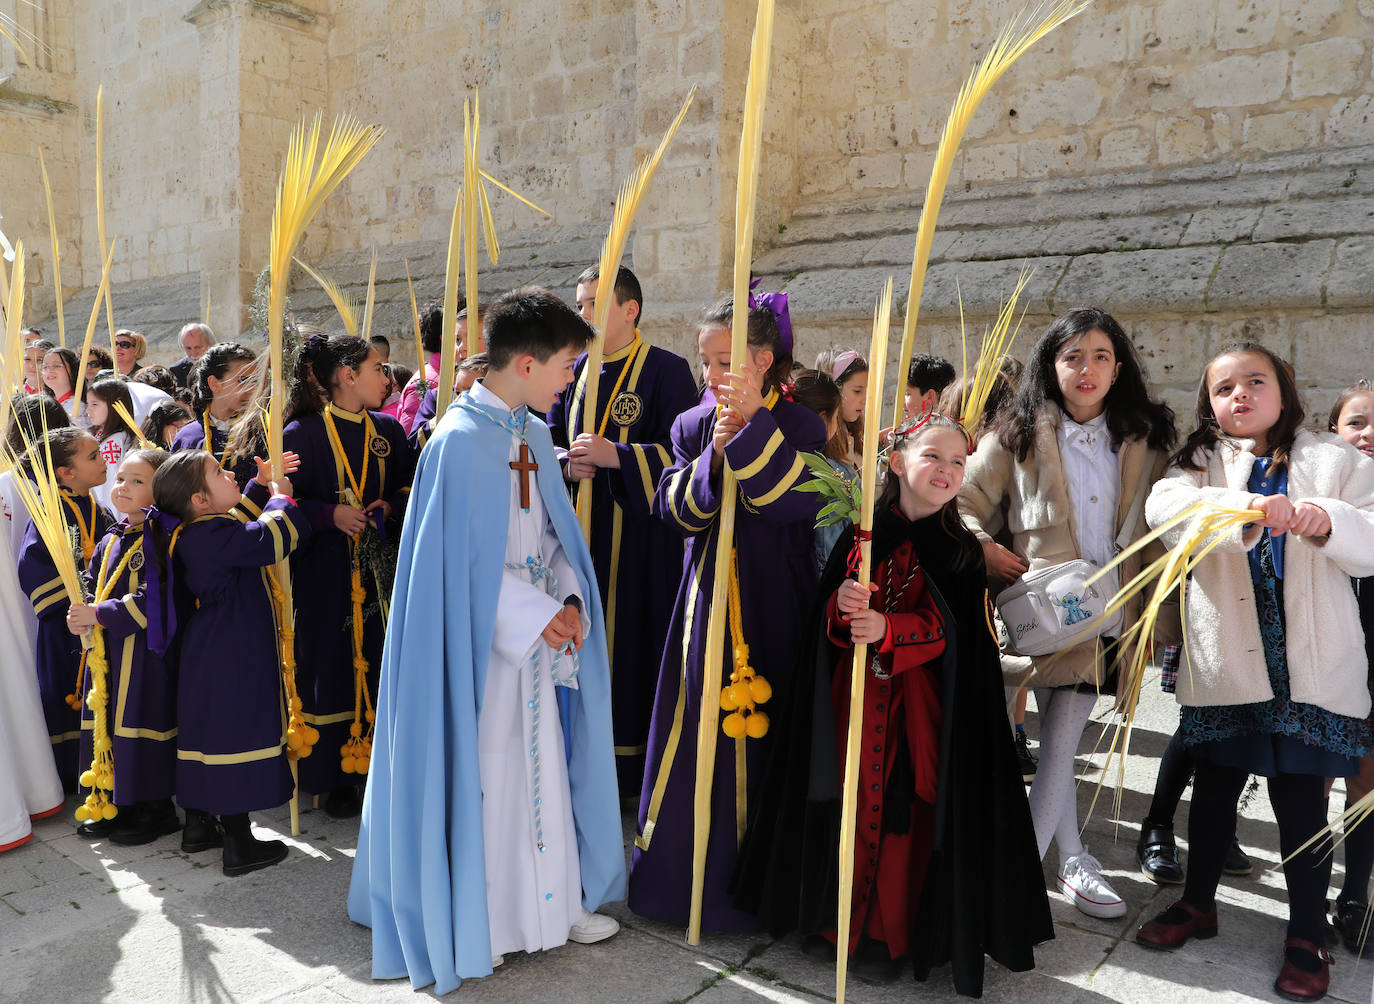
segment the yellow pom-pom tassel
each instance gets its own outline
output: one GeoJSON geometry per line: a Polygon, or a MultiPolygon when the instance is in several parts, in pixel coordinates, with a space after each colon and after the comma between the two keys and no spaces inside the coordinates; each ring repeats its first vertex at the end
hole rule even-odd
{"type": "Polygon", "coordinates": [[[375,710],[369,709],[365,711],[364,717],[369,724],[374,724],[376,716],[375,710]]]}
{"type": "Polygon", "coordinates": [[[88,769],[82,773],[79,779],[80,786],[84,788],[93,788],[95,785],[95,774],[93,770],[88,769]]]}
{"type": "Polygon", "coordinates": [[[297,730],[293,729],[288,729],[286,737],[286,745],[289,750],[298,751],[301,747],[303,743],[303,738],[297,730]]]}
{"type": "Polygon", "coordinates": [[[753,702],[756,704],[766,703],[772,696],[772,690],[771,686],[766,679],[760,676],[756,676],[751,680],[749,685],[753,702]]]}
{"type": "Polygon", "coordinates": [[[767,714],[763,712],[754,712],[748,716],[745,722],[748,736],[756,739],[761,738],[767,733],[769,726],[769,720],[767,714]]]}
{"type": "Polygon", "coordinates": [[[737,711],[726,716],[722,724],[723,731],[729,737],[735,739],[743,738],[747,732],[746,718],[737,711]]]}
{"type": "Polygon", "coordinates": [[[84,805],[79,805],[75,811],[75,817],[78,822],[86,822],[91,818],[89,809],[84,805]]]}
{"type": "Polygon", "coordinates": [[[112,820],[116,818],[118,811],[116,806],[112,804],[107,803],[103,806],[102,813],[103,820],[112,820]]]}
{"type": "Polygon", "coordinates": [[[360,774],[367,774],[370,766],[370,757],[364,757],[357,760],[356,765],[356,772],[360,774]]]}
{"type": "Polygon", "coordinates": [[[733,685],[723,687],[720,698],[720,707],[722,711],[728,712],[735,711],[738,707],[733,695],[733,685]]]}
{"type": "Polygon", "coordinates": [[[356,768],[356,758],[350,755],[342,758],[341,764],[341,768],[344,773],[354,773],[356,768]]]}
{"type": "Polygon", "coordinates": [[[751,689],[749,683],[741,682],[732,685],[730,689],[732,693],[732,697],[736,707],[745,707],[751,705],[753,700],[751,689]]]}

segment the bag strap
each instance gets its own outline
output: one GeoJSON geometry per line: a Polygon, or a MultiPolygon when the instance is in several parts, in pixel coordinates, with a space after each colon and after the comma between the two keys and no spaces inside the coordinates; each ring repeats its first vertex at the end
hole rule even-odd
{"type": "Polygon", "coordinates": [[[1151,485],[1143,470],[1140,482],[1120,532],[1116,537],[1115,546],[1118,553],[1126,548],[1133,542],[1132,531],[1142,515],[1145,501],[1151,485]]]}

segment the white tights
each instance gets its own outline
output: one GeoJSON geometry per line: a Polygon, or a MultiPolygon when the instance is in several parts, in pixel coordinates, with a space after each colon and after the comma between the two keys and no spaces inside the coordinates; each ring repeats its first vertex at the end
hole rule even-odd
{"type": "Polygon", "coordinates": [[[1034,690],[1039,719],[1040,743],[1038,768],[1028,796],[1040,856],[1043,861],[1052,840],[1057,844],[1061,867],[1065,859],[1083,852],[1078,822],[1074,762],[1080,739],[1097,699],[1097,694],[1091,690],[1081,692],[1067,688],[1038,688],[1034,690]]]}

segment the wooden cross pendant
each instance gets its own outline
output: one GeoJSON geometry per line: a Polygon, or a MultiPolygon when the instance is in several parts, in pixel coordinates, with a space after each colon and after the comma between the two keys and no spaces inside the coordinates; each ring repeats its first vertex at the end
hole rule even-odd
{"type": "Polygon", "coordinates": [[[509,467],[514,471],[520,471],[520,507],[528,513],[530,507],[530,474],[538,470],[539,465],[531,460],[529,448],[523,441],[520,445],[520,452],[519,459],[509,462],[509,467]]]}

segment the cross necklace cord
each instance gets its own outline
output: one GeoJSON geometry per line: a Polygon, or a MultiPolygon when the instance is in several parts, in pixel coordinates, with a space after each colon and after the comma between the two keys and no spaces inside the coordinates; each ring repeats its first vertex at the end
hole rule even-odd
{"type": "Polygon", "coordinates": [[[538,470],[539,466],[536,462],[532,461],[528,444],[521,440],[519,454],[519,459],[510,461],[508,465],[512,471],[518,471],[520,476],[520,506],[528,514],[531,504],[529,475],[538,470]]]}
{"type": "Polygon", "coordinates": [[[527,415],[523,409],[514,410],[507,420],[500,419],[484,408],[470,401],[465,393],[459,400],[459,405],[483,417],[519,438],[520,448],[518,459],[508,462],[508,468],[520,474],[520,506],[528,514],[531,505],[530,484],[530,474],[539,470],[539,464],[532,459],[530,450],[525,440],[525,422],[527,415]]]}

